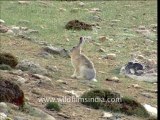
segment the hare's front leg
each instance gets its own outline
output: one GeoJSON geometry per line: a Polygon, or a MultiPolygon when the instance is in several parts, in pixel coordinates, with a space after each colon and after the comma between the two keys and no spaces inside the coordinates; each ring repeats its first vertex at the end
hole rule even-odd
{"type": "Polygon", "coordinates": [[[71,75],[71,78],[76,78],[78,74],[78,69],[77,67],[74,71],[73,75],[71,75]]]}

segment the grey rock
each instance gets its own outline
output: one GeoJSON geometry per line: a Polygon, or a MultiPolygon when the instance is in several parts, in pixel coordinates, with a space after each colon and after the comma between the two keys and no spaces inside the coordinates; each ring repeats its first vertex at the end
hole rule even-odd
{"type": "Polygon", "coordinates": [[[24,116],[16,116],[15,115],[14,120],[31,120],[29,118],[25,118],[24,116]]]}
{"type": "Polygon", "coordinates": [[[17,76],[17,82],[21,84],[24,84],[27,80],[24,78],[20,76],[17,76]]]}
{"type": "Polygon", "coordinates": [[[28,71],[34,74],[39,74],[46,75],[48,73],[46,69],[42,67],[38,64],[31,61],[25,60],[24,60],[19,63],[18,64],[16,67],[16,68],[21,70],[24,71],[28,71]]]}
{"type": "Polygon", "coordinates": [[[8,107],[6,103],[4,102],[0,102],[0,112],[2,112],[6,114],[7,112],[8,114],[8,107]]]}
{"type": "Polygon", "coordinates": [[[44,46],[44,51],[48,52],[49,53],[55,55],[53,54],[58,54],[63,57],[69,57],[68,51],[62,48],[55,47],[51,46],[46,46],[45,48],[44,46]]]}

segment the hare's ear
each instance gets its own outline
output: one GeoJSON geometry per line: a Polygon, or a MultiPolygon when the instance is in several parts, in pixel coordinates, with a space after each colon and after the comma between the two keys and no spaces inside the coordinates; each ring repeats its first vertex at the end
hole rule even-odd
{"type": "Polygon", "coordinates": [[[83,37],[80,37],[80,41],[79,44],[80,46],[83,42],[83,37]]]}
{"type": "Polygon", "coordinates": [[[83,37],[80,37],[80,41],[79,44],[82,44],[83,40],[83,37]]]}

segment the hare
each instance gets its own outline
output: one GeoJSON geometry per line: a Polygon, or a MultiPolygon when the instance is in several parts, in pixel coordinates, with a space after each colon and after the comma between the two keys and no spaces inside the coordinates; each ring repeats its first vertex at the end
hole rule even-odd
{"type": "Polygon", "coordinates": [[[70,51],[71,62],[75,70],[72,76],[71,76],[72,78],[83,79],[91,80],[97,82],[96,78],[95,80],[96,76],[96,71],[94,67],[94,64],[90,61],[88,57],[81,53],[82,46],[84,43],[84,38],[80,37],[80,41],[78,45],[72,48],[70,51]]]}

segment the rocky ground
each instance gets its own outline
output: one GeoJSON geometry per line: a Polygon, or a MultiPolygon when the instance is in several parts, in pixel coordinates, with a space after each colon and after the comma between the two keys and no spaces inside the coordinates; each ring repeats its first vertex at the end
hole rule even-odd
{"type": "MultiPolygon", "coordinates": [[[[130,77],[124,75],[120,75],[120,68],[127,64],[130,58],[138,60],[143,64],[143,60],[148,62],[144,64],[152,68],[152,72],[157,78],[157,53],[156,46],[157,42],[156,33],[156,24],[148,23],[151,25],[138,25],[131,28],[135,33],[131,35],[126,33],[117,35],[124,40],[114,41],[117,36],[108,36],[97,33],[96,39],[94,36],[87,36],[89,47],[85,46],[82,52],[89,56],[95,65],[97,73],[97,83],[83,80],[71,79],[73,68],[68,55],[68,51],[71,46],[67,47],[66,46],[73,42],[67,37],[63,41],[52,43],[46,40],[40,40],[38,36],[34,37],[29,34],[42,34],[38,30],[18,25],[10,25],[4,20],[0,19],[0,31],[1,39],[0,43],[1,45],[0,52],[5,52],[10,53],[17,57],[18,61],[18,65],[14,68],[7,70],[0,70],[0,78],[14,82],[20,86],[24,93],[26,106],[25,110],[21,110],[16,106],[10,103],[0,103],[0,120],[6,118],[16,120],[66,120],[66,119],[73,120],[107,120],[105,119],[114,120],[144,120],[145,118],[118,113],[91,108],[81,104],[80,102],[57,102],[61,107],[60,111],[53,111],[46,109],[47,100],[62,98],[80,97],[85,92],[94,89],[107,89],[118,92],[123,96],[128,96],[134,98],[140,103],[150,105],[157,108],[157,81],[149,82],[143,81],[130,77]],[[67,43],[60,46],[58,43],[67,43]],[[140,38],[140,42],[135,38],[140,38]]],[[[99,23],[101,25],[93,24],[93,32],[100,29],[105,30],[102,25],[107,21],[103,21],[97,14],[102,11],[98,8],[92,8],[86,12],[94,15],[89,19],[91,19],[99,23]]],[[[77,2],[78,8],[75,8],[70,11],[73,14],[87,4],[82,2],[77,2]]],[[[114,18],[111,22],[111,27],[122,21],[114,18]]],[[[22,1],[17,4],[23,5],[27,5],[31,3],[22,1]]],[[[58,9],[62,13],[68,10],[63,7],[58,9]]],[[[41,3],[42,6],[49,6],[48,2],[41,3]]],[[[79,40],[78,33],[77,36],[72,35],[79,40]]],[[[26,19],[23,23],[28,24],[26,19]]],[[[130,27],[125,29],[130,31],[130,27]]],[[[136,71],[130,71],[134,74],[136,71]]]]}

